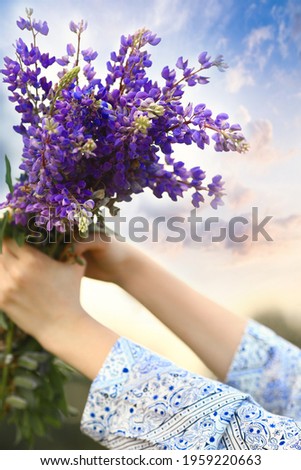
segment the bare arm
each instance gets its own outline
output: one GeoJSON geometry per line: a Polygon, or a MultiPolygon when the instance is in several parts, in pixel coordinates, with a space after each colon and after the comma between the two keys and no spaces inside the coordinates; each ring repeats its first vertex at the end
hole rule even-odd
{"type": "Polygon", "coordinates": [[[217,377],[224,379],[231,363],[235,352],[241,340],[246,324],[246,320],[235,315],[213,301],[202,295],[149,258],[141,254],[137,254],[131,261],[128,271],[121,283],[125,290],[138,300],[191,348],[217,377]]]}
{"type": "Polygon", "coordinates": [[[101,241],[81,244],[77,249],[79,253],[83,253],[87,260],[87,275],[96,279],[110,281],[116,283],[139,301],[151,312],[190,347],[213,372],[219,379],[224,379],[226,375],[236,349],[240,342],[246,325],[246,320],[235,315],[191,288],[139,250],[128,244],[114,240],[105,242],[101,241]]]}

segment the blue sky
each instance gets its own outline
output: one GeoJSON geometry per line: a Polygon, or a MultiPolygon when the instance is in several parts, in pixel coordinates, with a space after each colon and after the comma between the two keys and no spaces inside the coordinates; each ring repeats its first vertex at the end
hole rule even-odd
{"type": "MultiPolygon", "coordinates": [[[[181,244],[166,243],[162,232],[160,244],[147,242],[141,247],[201,291],[240,314],[250,315],[259,310],[279,308],[291,315],[301,314],[300,286],[301,262],[300,238],[301,229],[300,199],[301,147],[300,142],[301,118],[301,3],[297,0],[278,1],[266,0],[245,1],[225,0],[154,0],[150,2],[139,0],[75,0],[29,1],[2,0],[0,6],[0,57],[12,54],[12,44],[19,34],[14,20],[24,14],[25,7],[33,7],[36,18],[48,20],[51,32],[43,44],[57,55],[64,53],[65,45],[71,39],[68,24],[70,20],[86,19],[89,25],[85,38],[85,45],[94,47],[99,53],[97,67],[102,74],[110,52],[117,49],[120,35],[130,33],[143,26],[150,28],[162,38],[162,42],[151,50],[153,59],[152,75],[160,79],[160,70],[167,64],[173,66],[180,54],[193,62],[201,51],[206,50],[213,56],[223,54],[230,68],[225,73],[211,72],[211,83],[205,87],[191,90],[188,97],[195,103],[204,102],[215,112],[225,111],[230,114],[232,122],[240,122],[251,145],[251,151],[243,156],[235,154],[218,154],[209,150],[201,154],[189,147],[178,151],[178,156],[206,169],[209,177],[220,172],[226,181],[227,195],[224,206],[216,213],[206,205],[199,212],[204,217],[219,216],[221,225],[227,225],[232,217],[243,216],[249,220],[253,207],[257,207],[261,218],[272,216],[269,229],[274,242],[259,241],[234,244],[229,241],[212,244],[208,238],[201,245],[193,242],[189,237],[181,244]]],[[[83,301],[88,310],[103,321],[118,323],[123,333],[141,338],[146,324],[158,334],[168,334],[141,307],[112,287],[102,287],[86,281],[83,288],[83,301]],[[107,299],[106,309],[111,314],[108,320],[96,299],[100,288],[103,299],[107,299]],[[133,321],[139,326],[134,334],[129,326],[133,321]],[[122,322],[117,317],[121,308],[125,312],[122,322]],[[111,288],[116,295],[114,304],[110,301],[112,293],[111,288]]],[[[13,134],[12,125],[16,123],[17,115],[8,100],[5,86],[0,84],[1,125],[0,136],[0,195],[4,196],[3,176],[4,172],[3,156],[6,152],[11,158],[15,176],[20,161],[21,143],[18,135],[13,134]]],[[[147,193],[139,196],[131,203],[122,207],[123,214],[129,217],[139,214],[151,219],[161,214],[186,216],[190,209],[189,201],[185,200],[175,204],[166,199],[157,201],[147,193]]]]}

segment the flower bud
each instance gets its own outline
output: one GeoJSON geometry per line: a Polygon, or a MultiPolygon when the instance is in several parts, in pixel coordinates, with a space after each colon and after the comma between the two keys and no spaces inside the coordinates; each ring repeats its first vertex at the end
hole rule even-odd
{"type": "Polygon", "coordinates": [[[33,12],[33,8],[27,8],[25,9],[27,17],[30,18],[32,16],[33,12]]]}
{"type": "Polygon", "coordinates": [[[151,126],[151,122],[149,118],[146,116],[142,115],[138,115],[134,120],[134,126],[136,131],[141,132],[141,133],[146,135],[147,133],[148,128],[151,126]]]}
{"type": "Polygon", "coordinates": [[[81,215],[79,218],[79,220],[78,225],[80,234],[82,237],[86,237],[88,233],[88,228],[90,223],[88,218],[84,215],[81,215]]]}
{"type": "Polygon", "coordinates": [[[72,83],[75,78],[77,78],[78,75],[80,71],[80,67],[78,66],[76,66],[65,74],[61,79],[58,86],[58,91],[60,91],[67,87],[68,85],[72,83]]]}
{"type": "Polygon", "coordinates": [[[100,189],[98,190],[93,193],[93,197],[96,199],[104,199],[105,195],[105,191],[104,189],[100,189]]]}
{"type": "Polygon", "coordinates": [[[44,118],[42,122],[42,126],[47,130],[49,134],[54,134],[58,132],[57,130],[58,126],[58,122],[57,122],[51,117],[46,117],[48,118],[44,118]]]}
{"type": "Polygon", "coordinates": [[[85,153],[92,153],[97,147],[97,145],[92,138],[89,138],[85,143],[82,148],[82,151],[85,153]]]}
{"type": "Polygon", "coordinates": [[[152,103],[146,110],[148,113],[148,117],[151,118],[157,118],[164,115],[164,107],[155,103],[152,103]]]}

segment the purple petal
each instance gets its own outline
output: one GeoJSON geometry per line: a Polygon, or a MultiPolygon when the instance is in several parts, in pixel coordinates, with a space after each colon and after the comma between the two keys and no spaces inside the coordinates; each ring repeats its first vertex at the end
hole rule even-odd
{"type": "Polygon", "coordinates": [[[207,51],[205,51],[201,53],[198,57],[198,62],[202,65],[203,65],[210,60],[210,55],[209,57],[207,51]]]}
{"type": "Polygon", "coordinates": [[[26,20],[25,19],[20,17],[20,19],[16,21],[17,26],[22,30],[26,29],[30,30],[31,28],[30,22],[26,20]]]}
{"type": "Polygon", "coordinates": [[[49,29],[48,25],[46,21],[42,22],[41,19],[39,22],[33,21],[33,26],[35,30],[43,35],[47,35],[49,31],[49,29]]]}
{"type": "Polygon", "coordinates": [[[180,69],[184,69],[184,65],[183,58],[182,56],[180,57],[179,57],[176,63],[176,67],[180,69]]]}
{"type": "Polygon", "coordinates": [[[227,113],[221,113],[217,115],[216,119],[219,120],[227,120],[229,117],[227,113]]]}
{"type": "Polygon", "coordinates": [[[76,51],[75,47],[71,44],[67,44],[67,53],[69,56],[73,56],[74,55],[76,51]]]}
{"type": "Polygon", "coordinates": [[[78,30],[78,26],[76,25],[74,21],[70,21],[69,25],[69,29],[73,32],[77,34],[78,30]]]}

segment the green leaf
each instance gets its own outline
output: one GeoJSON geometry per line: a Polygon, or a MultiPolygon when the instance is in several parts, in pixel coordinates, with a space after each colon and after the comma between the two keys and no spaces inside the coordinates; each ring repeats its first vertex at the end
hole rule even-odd
{"type": "Polygon", "coordinates": [[[4,312],[0,311],[0,328],[4,328],[2,329],[6,330],[8,329],[8,325],[6,317],[4,312]]]}
{"type": "Polygon", "coordinates": [[[6,229],[8,223],[9,217],[9,213],[10,212],[6,211],[2,219],[0,219],[0,254],[2,253],[2,249],[3,241],[5,235],[6,229]]]}
{"type": "Polygon", "coordinates": [[[21,423],[21,431],[24,438],[29,440],[31,436],[32,432],[30,420],[30,415],[26,410],[23,414],[21,423]]]}
{"type": "Polygon", "coordinates": [[[21,430],[19,426],[17,424],[15,427],[16,431],[15,442],[16,447],[21,442],[23,438],[21,430]]]}
{"type": "Polygon", "coordinates": [[[31,426],[36,436],[42,437],[45,436],[46,432],[45,427],[43,423],[43,418],[38,416],[37,414],[31,414],[30,416],[31,426]]]}
{"type": "Polygon", "coordinates": [[[79,414],[79,410],[75,407],[71,405],[68,405],[67,410],[68,408],[68,416],[73,417],[77,417],[79,414]]]}
{"type": "Polygon", "coordinates": [[[26,388],[24,389],[33,390],[40,386],[41,382],[38,377],[37,377],[33,375],[25,375],[21,374],[23,375],[15,375],[14,379],[13,380],[13,384],[17,387],[26,388]]]}
{"type": "Polygon", "coordinates": [[[16,227],[15,226],[13,233],[13,237],[17,244],[17,245],[21,247],[22,246],[25,244],[26,236],[25,232],[24,232],[16,227]]]}
{"type": "Polygon", "coordinates": [[[30,370],[36,370],[38,367],[38,361],[32,358],[25,354],[24,354],[20,356],[18,360],[18,366],[30,370]]]}
{"type": "Polygon", "coordinates": [[[24,410],[27,406],[27,401],[23,398],[17,395],[10,395],[6,398],[5,403],[8,405],[13,408],[24,410]]]}
{"type": "Polygon", "coordinates": [[[23,388],[19,388],[18,391],[18,395],[22,397],[27,403],[27,407],[31,409],[31,410],[38,407],[39,405],[39,401],[37,395],[37,390],[31,390],[23,388]]]}
{"type": "Polygon", "coordinates": [[[51,354],[46,351],[29,351],[25,356],[36,361],[39,363],[44,363],[49,360],[51,354]]]}
{"type": "Polygon", "coordinates": [[[12,194],[13,192],[13,186],[11,174],[11,167],[10,162],[7,156],[8,155],[5,155],[6,173],[6,175],[5,180],[9,188],[9,190],[12,194]]]}
{"type": "Polygon", "coordinates": [[[49,414],[43,416],[43,421],[47,424],[55,428],[59,428],[62,426],[62,422],[61,418],[54,414],[52,416],[49,412],[49,414]]]}

